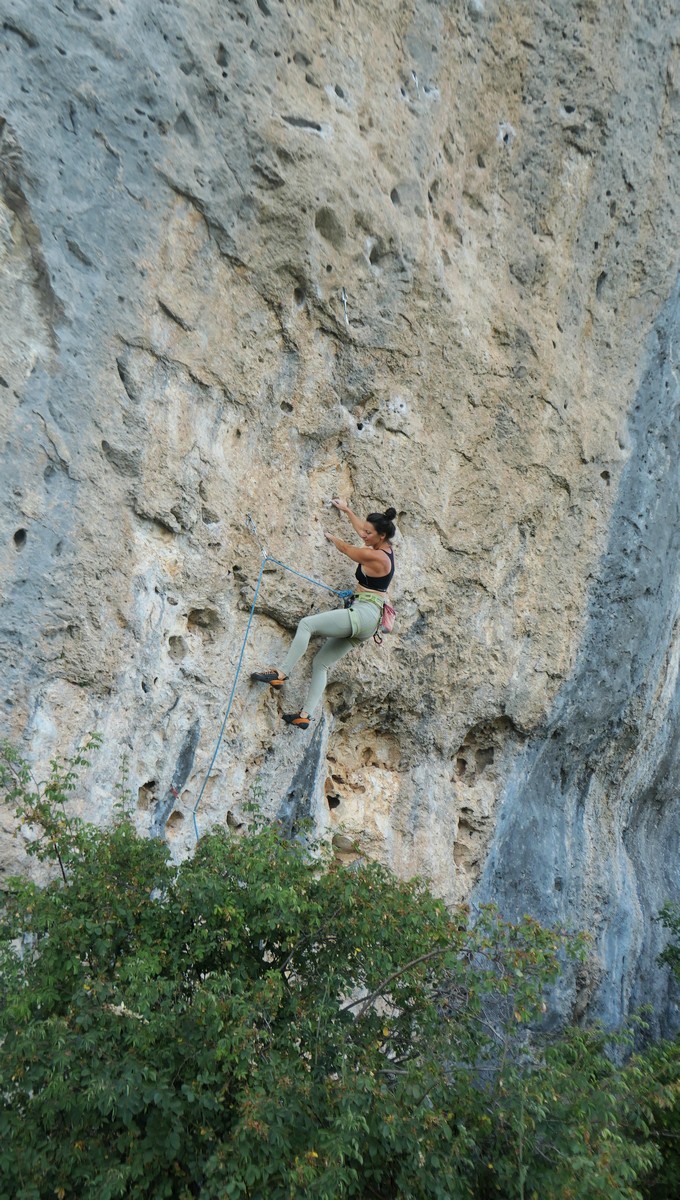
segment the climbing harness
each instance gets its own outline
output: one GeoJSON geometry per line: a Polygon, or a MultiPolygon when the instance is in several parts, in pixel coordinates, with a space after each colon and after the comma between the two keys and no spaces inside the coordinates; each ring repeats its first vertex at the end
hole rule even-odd
{"type": "Polygon", "coordinates": [[[196,815],[210,775],[217,757],[232,705],[243,661],[246,646],[266,564],[270,563],[336,595],[345,601],[354,594],[352,589],[339,590],[309,576],[270,556],[267,549],[260,540],[256,526],[251,516],[246,514],[246,524],[260,547],[262,557],[259,573],[237,664],[236,671],[225,714],[211,761],[199,792],[192,814],[195,834],[198,842],[199,834],[196,815]]]}

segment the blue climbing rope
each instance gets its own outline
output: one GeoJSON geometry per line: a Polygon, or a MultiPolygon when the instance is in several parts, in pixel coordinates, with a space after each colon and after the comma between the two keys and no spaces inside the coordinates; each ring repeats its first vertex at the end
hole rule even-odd
{"type": "MultiPolygon", "coordinates": [[[[241,647],[233,683],[225,714],[211,761],[199,792],[192,814],[195,834],[198,842],[199,834],[196,814],[218,754],[223,736],[231,710],[242,665],[247,642],[266,564],[271,563],[317,586],[335,594],[344,600],[353,595],[353,589],[338,590],[269,556],[268,552],[260,543],[262,554],[260,569],[241,647]]],[[[258,541],[257,532],[251,517],[247,516],[247,522],[252,529],[258,541]]]]}
{"type": "Polygon", "coordinates": [[[338,590],[301,572],[300,572],[285,564],[275,559],[268,556],[265,561],[273,563],[287,571],[335,594],[344,599],[348,598],[354,594],[353,589],[338,590]]]}
{"type": "Polygon", "coordinates": [[[253,534],[260,547],[263,558],[267,561],[272,563],[297,576],[315,585],[331,592],[344,599],[353,595],[353,589],[338,590],[283,563],[269,555],[267,548],[262,544],[255,524],[250,514],[246,514],[246,524],[253,534]]]}

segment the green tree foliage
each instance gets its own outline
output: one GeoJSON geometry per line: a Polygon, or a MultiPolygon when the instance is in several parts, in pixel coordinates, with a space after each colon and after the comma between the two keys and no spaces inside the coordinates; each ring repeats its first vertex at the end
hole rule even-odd
{"type": "Polygon", "coordinates": [[[0,909],[0,1200],[109,1200],[345,1199],[350,1198],[577,1200],[636,1198],[662,1159],[651,1131],[655,1112],[674,1103],[674,1081],[658,1082],[646,1059],[634,1058],[623,1071],[612,1064],[603,1034],[574,1029],[552,1036],[542,1031],[545,989],[559,974],[561,961],[583,953],[583,941],[525,919],[516,925],[503,921],[493,909],[450,915],[419,881],[401,882],[375,863],[347,870],[257,821],[246,837],[219,831],[201,839],[193,858],[175,867],[161,842],[138,837],[123,807],[110,828],[96,829],[68,816],[68,801],[85,758],[53,763],[49,781],[35,785],[25,763],[5,749],[0,783],[32,838],[30,849],[53,873],[43,887],[23,878],[10,881],[0,909]]]}
{"type": "MultiPolygon", "coordinates": [[[[648,1050],[646,1057],[646,1066],[656,1084],[655,1095],[650,1098],[650,1130],[653,1138],[662,1150],[662,1159],[656,1170],[646,1179],[643,1189],[645,1200],[672,1200],[680,1194],[680,1043],[676,1041],[662,1041],[648,1050]]],[[[658,961],[670,968],[671,986],[680,984],[680,903],[668,903],[661,911],[658,918],[670,933],[670,940],[658,961]]]]}
{"type": "Polygon", "coordinates": [[[667,903],[659,915],[660,922],[670,931],[671,938],[665,950],[660,956],[660,962],[669,966],[676,982],[680,984],[680,903],[667,903]]]}

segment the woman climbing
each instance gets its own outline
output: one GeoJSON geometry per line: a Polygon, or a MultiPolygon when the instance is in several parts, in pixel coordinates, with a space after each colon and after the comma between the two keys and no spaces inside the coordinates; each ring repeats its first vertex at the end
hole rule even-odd
{"type": "Polygon", "coordinates": [[[304,707],[295,713],[282,713],[284,721],[299,729],[308,729],[311,714],[321,698],[326,685],[328,668],[346,654],[353,646],[369,639],[376,633],[381,619],[382,606],[395,571],[394,555],[391,544],[395,531],[396,510],[392,507],[383,513],[370,513],[364,522],[354,514],[347,503],[335,498],[332,504],[347,516],[364,545],[359,548],[329,533],[324,535],[337,549],[358,564],[356,572],[358,587],[349,607],[303,618],[299,624],[293,641],[280,669],[254,672],[250,679],[268,684],[275,689],[281,688],[295,665],[307,650],[312,635],[321,635],[327,639],[313,660],[311,683],[304,707]]]}

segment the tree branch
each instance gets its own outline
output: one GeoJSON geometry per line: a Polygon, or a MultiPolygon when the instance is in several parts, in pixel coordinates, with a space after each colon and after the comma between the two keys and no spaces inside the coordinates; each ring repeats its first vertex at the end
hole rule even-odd
{"type": "Polygon", "coordinates": [[[384,991],[392,982],[414,967],[422,963],[444,955],[450,951],[452,947],[448,946],[431,951],[412,960],[386,978],[373,992],[343,1006],[338,1012],[342,1013],[348,1011],[357,1006],[363,1005],[356,1019],[361,1019],[367,1009],[384,991]]]}

